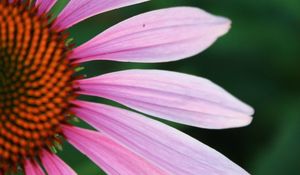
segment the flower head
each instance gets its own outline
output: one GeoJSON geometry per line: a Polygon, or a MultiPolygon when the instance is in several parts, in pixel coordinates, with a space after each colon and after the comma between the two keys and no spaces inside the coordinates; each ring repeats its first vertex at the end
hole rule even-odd
{"type": "Polygon", "coordinates": [[[95,60],[107,60],[127,62],[143,62],[148,63],[172,61],[192,56],[206,49],[219,37],[228,31],[230,24],[228,19],[212,15],[200,9],[189,7],[178,7],[153,11],[133,17],[110,28],[89,41],[76,48],[69,43],[67,29],[84,19],[103,12],[146,1],[144,0],[71,0],[55,20],[51,20],[49,11],[57,0],[36,0],[35,2],[18,0],[0,0],[0,7],[0,175],[21,171],[28,175],[42,175],[46,172],[50,175],[71,175],[76,173],[57,156],[51,150],[66,140],[102,168],[109,174],[150,174],[246,174],[248,173],[221,154],[196,140],[173,128],[137,113],[111,106],[84,101],[77,99],[77,95],[90,95],[109,99],[146,114],[172,121],[197,127],[218,129],[243,126],[249,124],[252,119],[253,109],[210,81],[202,78],[175,72],[155,70],[126,70],[85,79],[74,75],[76,67],[80,63],[95,60]],[[74,115],[93,126],[97,131],[78,128],[69,122],[74,115]]]}

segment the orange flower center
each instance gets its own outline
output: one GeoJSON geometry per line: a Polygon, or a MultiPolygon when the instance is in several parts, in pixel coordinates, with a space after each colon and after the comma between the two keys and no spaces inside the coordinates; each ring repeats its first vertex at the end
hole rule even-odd
{"type": "Polygon", "coordinates": [[[62,134],[61,123],[66,123],[69,112],[70,104],[70,100],[75,98],[73,86],[73,68],[68,58],[70,50],[66,45],[66,34],[54,30],[47,14],[38,14],[36,7],[30,7],[28,4],[17,2],[10,4],[6,1],[0,1],[0,174],[15,171],[18,167],[23,165],[25,159],[36,159],[42,149],[48,149],[61,140],[62,134]]]}

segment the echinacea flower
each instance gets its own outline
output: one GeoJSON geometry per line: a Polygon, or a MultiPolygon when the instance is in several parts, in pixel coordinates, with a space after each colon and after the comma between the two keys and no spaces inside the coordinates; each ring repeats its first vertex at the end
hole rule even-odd
{"type": "Polygon", "coordinates": [[[150,63],[172,61],[192,56],[206,49],[219,37],[226,33],[230,26],[230,21],[226,18],[214,16],[200,9],[189,7],[177,7],[153,11],[133,17],[110,28],[89,41],[75,48],[69,44],[67,29],[81,21],[99,13],[147,1],[145,0],[71,0],[55,20],[51,20],[49,11],[57,0],[22,1],[18,0],[0,0],[0,174],[5,175],[21,171],[28,175],[72,175],[77,174],[51,150],[65,139],[109,174],[140,175],[154,175],[158,174],[171,175],[237,175],[248,174],[247,172],[218,152],[185,134],[171,127],[137,113],[111,106],[79,100],[77,95],[90,95],[110,99],[142,113],[168,120],[198,127],[216,129],[245,126],[251,122],[253,109],[210,81],[202,78],[175,72],[156,70],[126,70],[84,79],[73,75],[78,64],[93,60],[107,60],[125,62],[137,62],[150,63]],[[73,114],[92,126],[98,131],[79,128],[70,123],[73,114]]]}

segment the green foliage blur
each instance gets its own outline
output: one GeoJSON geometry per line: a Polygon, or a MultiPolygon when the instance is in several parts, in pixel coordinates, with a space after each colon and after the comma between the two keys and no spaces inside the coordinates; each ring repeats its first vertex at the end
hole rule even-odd
{"type": "MultiPolygon", "coordinates": [[[[220,85],[239,98],[253,106],[256,110],[252,124],[247,127],[224,130],[208,130],[178,125],[175,125],[185,132],[221,152],[252,174],[257,175],[293,175],[300,174],[300,61],[300,0],[250,0],[246,1],[236,0],[153,0],[149,2],[108,12],[89,19],[71,28],[70,33],[77,45],[86,41],[112,25],[134,15],[156,9],[175,6],[195,6],[215,14],[228,17],[232,20],[232,28],[229,33],[217,41],[214,45],[204,52],[194,57],[180,61],[160,64],[143,64],[104,62],[95,62],[84,64],[86,68],[83,73],[90,77],[108,72],[133,68],[160,69],[182,72],[208,78],[220,85]]],[[[101,170],[90,161],[66,143],[63,152],[59,153],[65,161],[69,163],[79,174],[88,175],[101,174],[101,170]]],[[[55,6],[55,12],[62,8],[66,1],[62,0],[55,6]]]]}

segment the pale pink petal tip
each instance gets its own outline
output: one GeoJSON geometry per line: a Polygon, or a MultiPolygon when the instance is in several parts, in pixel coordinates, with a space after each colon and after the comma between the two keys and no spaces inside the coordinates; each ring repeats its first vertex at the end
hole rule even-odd
{"type": "MultiPolygon", "coordinates": [[[[74,102],[75,106],[72,111],[83,120],[89,124],[114,140],[150,162],[154,165],[169,172],[168,174],[181,175],[244,175],[248,174],[247,172],[224,156],[213,149],[203,144],[197,140],[167,125],[136,113],[114,107],[101,104],[79,101],[74,102]]],[[[93,143],[93,139],[100,141],[100,139],[98,139],[91,134],[85,133],[86,137],[90,137],[90,141],[81,140],[79,136],[74,136],[73,140],[86,149],[90,149],[97,153],[97,149],[89,145],[97,144],[99,143],[93,143]]],[[[70,131],[67,135],[76,134],[70,131]]]]}
{"type": "Polygon", "coordinates": [[[77,173],[71,168],[62,160],[57,156],[56,155],[45,150],[44,150],[41,157],[42,163],[46,170],[48,174],[49,175],[77,175],[77,173]]]}
{"type": "Polygon", "coordinates": [[[36,4],[34,5],[39,6],[39,10],[38,8],[40,14],[42,13],[46,13],[50,11],[53,6],[54,6],[57,1],[58,0],[36,0],[36,4]]]}
{"type": "Polygon", "coordinates": [[[26,160],[25,165],[25,174],[28,175],[45,175],[45,174],[42,169],[37,162],[30,160],[26,160]]]}
{"type": "Polygon", "coordinates": [[[84,62],[94,60],[106,60],[130,62],[162,62],[178,60],[192,56],[204,50],[214,43],[217,38],[225,34],[230,29],[230,20],[223,17],[215,16],[197,8],[187,7],[174,7],[176,8],[171,8],[153,11],[136,16],[122,22],[112,27],[74,50],[71,59],[76,59],[77,62],[84,62]]]}
{"type": "Polygon", "coordinates": [[[252,120],[251,116],[254,112],[252,108],[239,100],[217,85],[206,79],[185,74],[167,71],[151,70],[127,70],[106,74],[92,78],[80,80],[78,82],[82,94],[98,96],[114,100],[131,108],[147,114],[176,122],[203,128],[217,129],[237,127],[248,125],[252,120]]]}
{"type": "Polygon", "coordinates": [[[166,172],[151,164],[146,160],[135,154],[124,147],[120,145],[106,136],[100,133],[93,131],[78,128],[70,126],[63,126],[63,131],[67,139],[70,143],[93,161],[107,173],[112,174],[136,175],[140,174],[147,175],[167,175],[166,172]]]}
{"type": "Polygon", "coordinates": [[[74,1],[70,1],[57,18],[57,19],[54,24],[54,27],[60,29],[66,29],[81,21],[90,17],[104,12],[123,7],[144,2],[149,0],[72,0],[74,1]]]}

